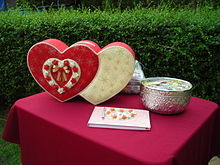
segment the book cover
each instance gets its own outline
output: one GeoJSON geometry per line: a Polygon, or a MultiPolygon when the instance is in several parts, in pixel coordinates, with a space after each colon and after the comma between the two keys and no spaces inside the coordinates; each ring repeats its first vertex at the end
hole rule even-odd
{"type": "Polygon", "coordinates": [[[107,128],[120,129],[140,130],[150,130],[151,128],[150,118],[149,111],[145,110],[137,109],[121,108],[111,107],[100,107],[96,106],[94,109],[92,114],[88,122],[88,126],[91,127],[107,128]]]}

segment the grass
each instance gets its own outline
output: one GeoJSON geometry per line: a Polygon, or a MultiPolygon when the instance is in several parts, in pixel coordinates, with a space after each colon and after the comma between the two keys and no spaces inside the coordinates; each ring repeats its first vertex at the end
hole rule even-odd
{"type": "MultiPolygon", "coordinates": [[[[0,164],[3,165],[21,165],[20,153],[19,146],[17,144],[13,144],[5,141],[1,138],[0,139],[0,164]]],[[[2,135],[3,130],[6,120],[7,117],[4,113],[4,115],[0,115],[0,135],[2,135]]]]}

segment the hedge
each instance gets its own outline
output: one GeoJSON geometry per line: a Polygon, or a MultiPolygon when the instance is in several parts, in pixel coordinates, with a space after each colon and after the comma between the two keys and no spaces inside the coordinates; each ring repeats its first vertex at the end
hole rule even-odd
{"type": "Polygon", "coordinates": [[[32,45],[40,41],[50,38],[55,38],[61,40],[69,45],[81,40],[91,40],[97,43],[102,47],[112,42],[119,41],[129,44],[135,52],[138,60],[144,65],[145,77],[158,76],[166,76],[184,79],[189,81],[194,85],[193,96],[210,100],[219,103],[220,83],[220,73],[219,69],[220,57],[220,9],[212,10],[201,8],[194,11],[186,9],[179,10],[162,8],[152,9],[137,9],[120,11],[119,10],[111,11],[98,11],[91,12],[88,10],[62,10],[39,13],[35,12],[31,12],[24,14],[15,11],[0,13],[0,101],[1,107],[6,106],[10,106],[16,100],[42,91],[29,73],[26,63],[26,56],[29,49],[32,45]]]}
{"type": "Polygon", "coordinates": [[[26,0],[16,0],[18,6],[22,7],[26,7],[28,6],[32,8],[45,7],[45,8],[52,7],[56,8],[59,6],[64,5],[67,7],[75,8],[84,7],[92,9],[90,10],[99,9],[103,10],[114,8],[126,9],[127,8],[133,8],[137,6],[138,5],[140,5],[144,7],[154,7],[164,5],[168,6],[173,8],[186,6],[190,7],[194,9],[198,7],[204,6],[208,6],[212,8],[216,8],[220,6],[220,1],[218,0],[170,0],[166,1],[162,0],[97,0],[93,1],[89,0],[65,0],[53,1],[53,3],[50,1],[46,1],[26,0]]]}

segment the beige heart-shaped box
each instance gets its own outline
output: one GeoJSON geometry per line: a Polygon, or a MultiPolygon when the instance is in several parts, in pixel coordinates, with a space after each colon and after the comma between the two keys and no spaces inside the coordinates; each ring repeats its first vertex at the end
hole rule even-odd
{"type": "MultiPolygon", "coordinates": [[[[134,71],[135,65],[135,55],[132,49],[126,44],[120,42],[116,42],[108,45],[102,49],[98,52],[97,53],[99,61],[99,66],[96,75],[91,83],[81,92],[80,91],[80,96],[81,96],[88,101],[93,104],[99,104],[109,99],[117,94],[123,89],[124,89],[127,84],[132,77],[134,71]]],[[[86,43],[89,44],[88,40],[86,43]]],[[[80,43],[83,44],[83,42],[80,43]]]]}

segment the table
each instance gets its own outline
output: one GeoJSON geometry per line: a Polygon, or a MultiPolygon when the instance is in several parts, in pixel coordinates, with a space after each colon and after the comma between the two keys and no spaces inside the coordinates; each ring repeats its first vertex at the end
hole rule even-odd
{"type": "MultiPolygon", "coordinates": [[[[94,106],[78,96],[70,101],[63,103],[57,101],[46,93],[41,93],[29,97],[18,100],[11,108],[2,136],[7,141],[19,144],[21,151],[21,156],[23,165],[120,165],[206,165],[211,157],[220,153],[220,109],[218,105],[212,102],[198,98],[192,97],[190,103],[184,112],[178,115],[162,115],[150,113],[152,127],[151,131],[122,130],[99,128],[91,128],[86,125],[93,110],[94,106]]],[[[144,108],[138,95],[118,95],[99,106],[110,106],[128,108],[144,108]]]]}

